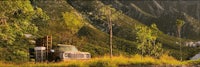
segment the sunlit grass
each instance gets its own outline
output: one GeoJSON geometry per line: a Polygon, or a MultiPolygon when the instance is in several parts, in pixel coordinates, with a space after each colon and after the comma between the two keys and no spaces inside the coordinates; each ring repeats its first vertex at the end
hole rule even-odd
{"type": "Polygon", "coordinates": [[[1,66],[6,67],[11,67],[16,66],[12,63],[8,63],[2,62],[0,60],[0,67],[3,67],[1,66]]]}
{"type": "Polygon", "coordinates": [[[136,55],[131,58],[129,59],[131,60],[129,60],[131,64],[159,64],[155,61],[157,61],[157,59],[147,56],[143,57],[139,55],[136,55]]]}
{"type": "Polygon", "coordinates": [[[184,63],[182,62],[181,62],[175,59],[171,56],[166,55],[162,55],[159,60],[160,63],[161,61],[161,64],[167,64],[176,65],[180,65],[184,63]]]}
{"type": "Polygon", "coordinates": [[[198,60],[194,60],[184,61],[183,63],[186,65],[199,65],[200,63],[200,59],[196,59],[198,60]]]}
{"type": "Polygon", "coordinates": [[[181,65],[184,63],[177,60],[170,56],[166,55],[161,56],[159,59],[158,59],[148,56],[143,57],[139,55],[135,55],[130,57],[126,57],[121,55],[120,56],[116,56],[112,57],[112,59],[108,56],[98,57],[87,60],[71,60],[62,62],[46,63],[38,63],[30,62],[19,64],[21,65],[15,64],[3,64],[3,62],[0,63],[0,66],[17,66],[28,67],[32,66],[41,67],[45,66],[52,67],[58,66],[73,67],[95,67],[93,66],[98,67],[117,67],[119,65],[141,65],[139,64],[146,65],[181,65]]]}

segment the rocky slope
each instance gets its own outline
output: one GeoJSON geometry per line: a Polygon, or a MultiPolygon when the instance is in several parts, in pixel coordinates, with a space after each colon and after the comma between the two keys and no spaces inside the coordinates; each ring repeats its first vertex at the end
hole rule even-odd
{"type": "Polygon", "coordinates": [[[111,6],[121,11],[125,14],[129,16],[138,20],[147,25],[149,25],[153,23],[156,23],[161,31],[162,31],[166,34],[168,34],[172,36],[176,36],[177,32],[176,31],[176,27],[175,25],[176,19],[181,19],[185,21],[185,25],[183,26],[182,35],[183,35],[182,38],[187,38],[194,39],[198,40],[200,35],[199,33],[200,31],[199,27],[200,23],[199,21],[200,19],[199,15],[200,7],[200,1],[196,0],[188,1],[190,0],[177,0],[171,1],[173,0],[168,0],[162,1],[164,0],[140,1],[139,0],[133,1],[116,0],[112,0],[108,1],[102,0],[103,3],[109,5],[113,5],[111,6]]]}

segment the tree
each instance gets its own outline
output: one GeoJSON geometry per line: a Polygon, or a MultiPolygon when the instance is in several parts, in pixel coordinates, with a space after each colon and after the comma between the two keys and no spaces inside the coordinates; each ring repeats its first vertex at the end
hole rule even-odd
{"type": "Polygon", "coordinates": [[[112,58],[113,54],[113,47],[112,42],[113,32],[112,27],[113,29],[113,21],[118,19],[118,17],[121,13],[122,12],[118,11],[111,7],[111,5],[107,5],[105,6],[100,8],[98,11],[99,12],[98,15],[95,16],[95,19],[98,19],[105,22],[105,24],[109,25],[108,26],[108,30],[106,31],[109,31],[109,38],[110,52],[110,58],[112,58]]]}
{"type": "Polygon", "coordinates": [[[141,26],[141,25],[136,26],[136,37],[137,41],[136,42],[138,45],[138,47],[137,47],[140,52],[141,50],[141,54],[144,56],[147,55],[155,57],[157,57],[161,56],[163,51],[162,48],[162,44],[158,42],[156,42],[158,35],[157,37],[158,30],[157,32],[157,27],[154,23],[152,26],[151,24],[151,28],[154,30],[152,30],[149,28],[145,26],[141,26]]]}
{"type": "Polygon", "coordinates": [[[180,59],[182,62],[182,52],[181,39],[181,31],[183,24],[184,26],[184,21],[179,19],[177,19],[176,23],[178,36],[179,38],[179,42],[180,48],[179,46],[180,50],[180,59]]]}
{"type": "Polygon", "coordinates": [[[112,20],[114,20],[116,18],[115,14],[117,13],[112,13],[117,11],[113,8],[112,8],[108,5],[109,6],[102,7],[100,10],[100,12],[104,13],[101,15],[104,15],[100,17],[102,18],[107,20],[107,22],[109,30],[109,38],[110,52],[110,58],[112,58],[113,54],[113,50],[112,39],[113,35],[112,26],[113,25],[112,20]],[[106,18],[104,18],[104,17],[105,17],[106,18]]]}
{"type": "Polygon", "coordinates": [[[24,35],[27,34],[31,34],[35,35],[37,33],[38,29],[38,28],[35,23],[42,23],[40,22],[36,22],[32,20],[38,18],[43,18],[38,16],[40,15],[37,14],[37,10],[34,9],[28,0],[26,1],[13,1],[9,0],[7,1],[1,1],[0,4],[0,18],[4,17],[8,18],[7,21],[7,26],[2,27],[1,25],[0,28],[0,58],[1,56],[0,60],[3,61],[23,62],[28,61],[28,48],[30,44],[27,39],[26,39],[24,35]]]}

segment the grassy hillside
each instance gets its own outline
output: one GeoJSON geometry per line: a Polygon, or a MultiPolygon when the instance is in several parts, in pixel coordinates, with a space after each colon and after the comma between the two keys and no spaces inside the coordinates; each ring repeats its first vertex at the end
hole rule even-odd
{"type": "MultiPolygon", "coordinates": [[[[107,28],[106,21],[107,23],[106,19],[102,19],[98,17],[101,17],[102,13],[101,9],[102,9],[107,6],[105,5],[100,1],[69,1],[70,4],[80,12],[92,21],[90,23],[96,27],[100,30],[104,32],[107,32],[107,28]],[[88,14],[88,12],[92,13],[93,14],[88,14]],[[99,18],[96,18],[97,17],[99,18]]],[[[134,42],[135,40],[135,25],[143,25],[142,23],[138,21],[133,18],[131,18],[122,13],[119,12],[121,11],[113,10],[113,14],[111,14],[117,17],[112,18],[112,19],[114,26],[113,25],[114,31],[113,30],[114,36],[124,39],[128,41],[130,41],[134,42]]],[[[164,34],[165,33],[160,32],[159,34],[158,41],[161,41],[159,42],[163,43],[163,48],[167,51],[169,51],[169,54],[172,55],[177,58],[181,58],[179,56],[180,54],[179,49],[179,45],[175,43],[178,42],[178,38],[164,34]]],[[[183,51],[184,55],[184,59],[186,59],[198,52],[196,48],[183,47],[184,49],[183,51]],[[193,52],[195,53],[190,53],[193,52]]],[[[184,39],[181,41],[185,41],[184,39]]],[[[104,12],[106,11],[105,9],[104,12]]],[[[116,43],[115,45],[117,45],[116,43]]]]}
{"type": "MultiPolygon", "coordinates": [[[[107,11],[106,7],[112,8],[99,1],[83,1],[79,0],[81,1],[57,1],[59,2],[51,1],[33,1],[34,4],[38,7],[42,8],[46,14],[52,18],[49,20],[54,22],[49,22],[49,27],[43,27],[46,28],[50,31],[54,38],[54,45],[57,43],[64,43],[69,44],[76,45],[80,50],[85,51],[92,53],[92,56],[101,56],[109,53],[109,40],[107,23],[108,17],[107,19],[104,13],[107,11]],[[81,21],[85,24],[74,34],[70,34],[70,30],[68,30],[62,15],[63,12],[68,12],[72,11],[72,10],[76,12],[79,16],[80,15],[83,20],[81,21]],[[47,4],[51,4],[51,6],[49,5],[47,4]],[[65,41],[61,40],[65,39],[65,41]]],[[[112,12],[111,18],[113,23],[113,30],[114,38],[113,45],[114,52],[112,52],[116,55],[122,54],[131,55],[138,53],[137,47],[135,41],[136,41],[135,32],[135,25],[144,25],[140,22],[113,8],[112,9],[113,14],[112,12]]],[[[159,34],[158,41],[162,43],[163,43],[163,47],[166,52],[170,52],[168,53],[178,59],[180,54],[179,51],[179,47],[180,46],[175,43],[178,42],[178,38],[166,35],[161,32],[159,34]]],[[[184,51],[183,49],[184,57],[182,58],[186,59],[192,56],[199,51],[195,48],[182,47],[186,49],[184,51]]]]}
{"type": "MultiPolygon", "coordinates": [[[[63,18],[62,13],[65,12],[69,12],[72,10],[76,11],[78,13],[76,10],[66,3],[66,1],[62,1],[57,3],[58,2],[50,1],[46,2],[40,1],[34,1],[32,2],[38,6],[36,7],[38,7],[42,8],[47,15],[51,18],[50,21],[54,21],[54,24],[50,24],[53,22],[48,22],[49,27],[42,27],[45,29],[49,29],[47,31],[51,31],[51,33],[48,33],[53,35],[54,39],[53,39],[55,44],[53,45],[56,45],[56,43],[63,43],[75,45],[81,50],[84,51],[88,51],[93,54],[91,55],[94,56],[102,56],[109,53],[109,46],[108,41],[109,37],[107,33],[101,31],[94,26],[90,24],[90,20],[83,16],[84,20],[81,21],[84,23],[84,26],[81,27],[77,33],[73,34],[71,34],[69,30],[64,26],[67,25],[63,22],[66,22],[61,18],[63,18]],[[58,41],[64,38],[67,38],[65,42],[60,42],[58,41]],[[50,12],[47,12],[52,10],[56,11],[52,13],[50,12]],[[61,4],[64,6],[59,6],[57,5],[61,4]],[[52,6],[54,6],[55,8],[55,9],[54,10],[52,6]],[[52,4],[50,7],[48,4],[52,4]],[[56,7],[57,8],[59,8],[57,11],[56,7]],[[57,20],[52,20],[52,19],[56,19],[57,20]],[[47,3],[46,4],[42,4],[45,3],[47,3]],[[54,17],[51,17],[52,15],[54,17]],[[47,9],[50,8],[52,9],[47,9]],[[62,23],[61,25],[59,24],[62,23]],[[59,28],[62,27],[64,28],[59,28]],[[61,33],[63,34],[58,34],[61,33]],[[60,37],[61,37],[63,38],[59,38],[60,37]]],[[[113,46],[114,50],[114,54],[116,55],[123,54],[136,54],[135,50],[136,51],[137,51],[134,42],[128,41],[127,40],[116,37],[114,37],[114,41],[112,42],[116,45],[113,46]],[[126,46],[130,46],[130,48],[126,48],[126,46]]],[[[46,31],[40,31],[43,32],[47,32],[46,31]]],[[[43,35],[45,35],[44,33],[43,35]]]]}
{"type": "MultiPolygon", "coordinates": [[[[137,18],[132,17],[126,14],[122,11],[115,8],[110,4],[105,5],[104,1],[96,0],[92,1],[88,0],[75,0],[77,1],[69,0],[58,0],[60,1],[55,0],[47,1],[33,0],[22,2],[24,1],[18,1],[15,3],[11,1],[2,1],[0,4],[0,17],[4,17],[7,18],[8,26],[6,27],[0,26],[0,45],[1,43],[0,50],[0,60],[5,61],[15,61],[13,62],[22,61],[28,61],[28,47],[33,47],[35,46],[28,41],[48,35],[53,35],[53,44],[54,46],[60,43],[67,44],[75,45],[80,51],[86,51],[91,53],[93,57],[103,56],[109,54],[109,48],[108,19],[109,21],[108,15],[109,15],[108,11],[111,10],[110,18],[113,23],[113,50],[114,56],[124,55],[126,56],[130,56],[141,53],[137,48],[138,44],[136,42],[136,32],[135,27],[139,25],[142,26],[146,26],[151,29],[151,27],[144,25],[142,21],[138,21],[137,18]],[[34,36],[31,38],[26,38],[24,34],[31,34],[34,36]]],[[[157,42],[162,42],[164,51],[165,52],[174,57],[178,59],[180,58],[179,45],[175,43],[178,42],[178,38],[164,34],[163,32],[159,31],[158,36],[157,42]]],[[[183,46],[183,59],[187,59],[192,56],[198,52],[198,48],[191,48],[183,46]]],[[[144,15],[147,14],[150,18],[154,15],[152,15],[140,9],[140,10],[144,15]]],[[[133,7],[139,9],[135,4],[133,7]]],[[[183,41],[188,41],[185,39],[180,39],[183,41]]],[[[186,17],[191,19],[190,15],[186,17]]],[[[190,21],[192,20],[187,20],[190,21]]]]}

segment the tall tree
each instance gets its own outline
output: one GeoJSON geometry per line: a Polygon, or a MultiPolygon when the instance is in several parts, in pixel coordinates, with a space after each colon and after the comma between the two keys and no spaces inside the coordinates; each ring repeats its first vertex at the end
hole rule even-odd
{"type": "Polygon", "coordinates": [[[112,51],[113,51],[112,47],[113,49],[112,44],[112,40],[113,34],[112,27],[112,23],[111,16],[112,12],[109,8],[108,13],[109,13],[107,17],[108,19],[109,28],[110,38],[109,36],[110,44],[110,57],[111,59],[113,55],[112,51]]]}
{"type": "Polygon", "coordinates": [[[109,38],[110,52],[110,58],[112,58],[113,54],[113,50],[112,39],[113,35],[112,26],[113,25],[112,20],[114,20],[116,17],[115,13],[116,15],[116,11],[113,7],[112,9],[110,5],[106,6],[105,6],[100,9],[100,12],[104,13],[101,15],[104,15],[100,17],[107,20],[107,22],[109,30],[109,38]]]}

